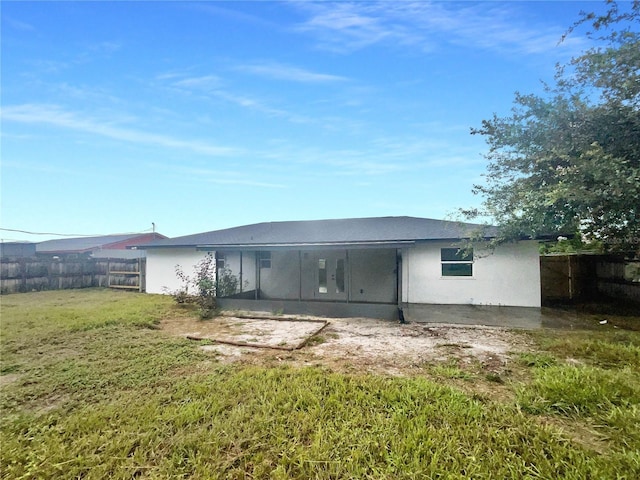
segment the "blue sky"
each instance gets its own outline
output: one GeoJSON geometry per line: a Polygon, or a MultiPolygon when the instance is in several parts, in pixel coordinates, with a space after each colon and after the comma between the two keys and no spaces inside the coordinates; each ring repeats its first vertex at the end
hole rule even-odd
{"type": "MultiPolygon", "coordinates": [[[[509,114],[515,92],[542,93],[542,81],[552,82],[555,66],[589,46],[580,31],[558,46],[559,39],[581,10],[603,10],[602,2],[368,2],[2,2],[2,103],[1,228],[40,232],[99,234],[149,231],[153,221],[158,231],[172,237],[257,222],[400,215],[445,219],[459,208],[480,204],[470,191],[481,180],[486,167],[484,139],[469,134],[486,117],[509,114]]],[[[38,241],[58,237],[3,231],[1,239],[38,241]]]]}

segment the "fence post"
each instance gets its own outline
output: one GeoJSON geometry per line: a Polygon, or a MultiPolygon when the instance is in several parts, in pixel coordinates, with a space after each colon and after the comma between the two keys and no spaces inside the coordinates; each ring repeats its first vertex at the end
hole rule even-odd
{"type": "Polygon", "coordinates": [[[26,258],[21,258],[20,257],[19,262],[21,273],[21,287],[19,291],[26,292],[27,290],[27,274],[26,270],[27,260],[26,258]]]}

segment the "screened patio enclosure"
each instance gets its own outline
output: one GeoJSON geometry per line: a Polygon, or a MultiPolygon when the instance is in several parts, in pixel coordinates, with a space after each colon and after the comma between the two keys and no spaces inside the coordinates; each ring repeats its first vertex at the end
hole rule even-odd
{"type": "Polygon", "coordinates": [[[213,253],[216,260],[216,284],[219,299],[270,300],[307,302],[364,303],[397,305],[399,284],[399,252],[397,248],[367,248],[281,249],[265,250],[217,250],[213,253]]]}

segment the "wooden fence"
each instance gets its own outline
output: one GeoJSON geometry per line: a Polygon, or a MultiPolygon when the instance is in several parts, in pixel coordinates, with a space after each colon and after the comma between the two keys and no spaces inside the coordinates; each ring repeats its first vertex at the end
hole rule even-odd
{"type": "Polygon", "coordinates": [[[600,297],[616,298],[640,303],[640,282],[633,270],[639,268],[639,262],[628,260],[621,256],[607,255],[563,255],[543,255],[540,260],[541,270],[541,287],[543,305],[554,302],[596,300],[600,297]]]}
{"type": "Polygon", "coordinates": [[[135,290],[141,292],[145,290],[145,279],[146,259],[80,258],[65,258],[53,259],[34,257],[28,258],[4,258],[0,260],[0,293],[6,293],[98,287],[106,287],[135,290]]]}

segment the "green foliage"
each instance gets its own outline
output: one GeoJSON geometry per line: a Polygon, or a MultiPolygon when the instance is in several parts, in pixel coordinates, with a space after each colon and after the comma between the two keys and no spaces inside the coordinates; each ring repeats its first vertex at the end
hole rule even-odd
{"type": "Polygon", "coordinates": [[[554,241],[541,244],[540,249],[540,254],[561,253],[569,253],[592,252],[600,253],[605,250],[603,243],[600,241],[593,241],[585,242],[582,238],[579,231],[571,238],[560,236],[554,241]]]}
{"type": "Polygon", "coordinates": [[[226,297],[234,295],[238,291],[239,281],[229,268],[225,266],[224,268],[218,270],[218,276],[217,297],[226,297]]]}
{"type": "Polygon", "coordinates": [[[194,266],[194,272],[192,276],[185,274],[181,266],[175,265],[176,276],[184,283],[177,291],[169,292],[173,297],[176,303],[181,305],[196,304],[198,308],[198,313],[201,319],[209,319],[217,314],[217,298],[229,297],[238,292],[239,280],[227,266],[216,269],[215,259],[211,253],[207,253],[203,259],[194,266]]]}
{"type": "Polygon", "coordinates": [[[640,21],[640,2],[634,0],[621,11],[612,1],[605,16],[586,14],[569,30],[572,35],[583,25],[592,24],[593,31],[586,34],[599,45],[572,59],[569,65],[558,67],[555,86],[547,88],[547,96],[516,94],[511,116],[502,117],[494,116],[472,132],[486,137],[490,149],[486,156],[489,161],[485,184],[474,186],[474,193],[484,196],[483,208],[462,211],[467,217],[488,216],[501,226],[504,240],[547,234],[559,235],[578,231],[591,241],[600,241],[608,250],[627,250],[637,248],[640,244],[640,88],[640,34],[637,28],[640,21]]]}
{"type": "Polygon", "coordinates": [[[201,319],[208,319],[214,316],[217,311],[215,274],[215,260],[211,253],[207,253],[204,258],[194,265],[194,272],[192,277],[186,274],[180,265],[175,266],[176,275],[182,282],[182,286],[177,290],[169,293],[178,305],[192,304],[198,305],[198,313],[201,319]]]}

